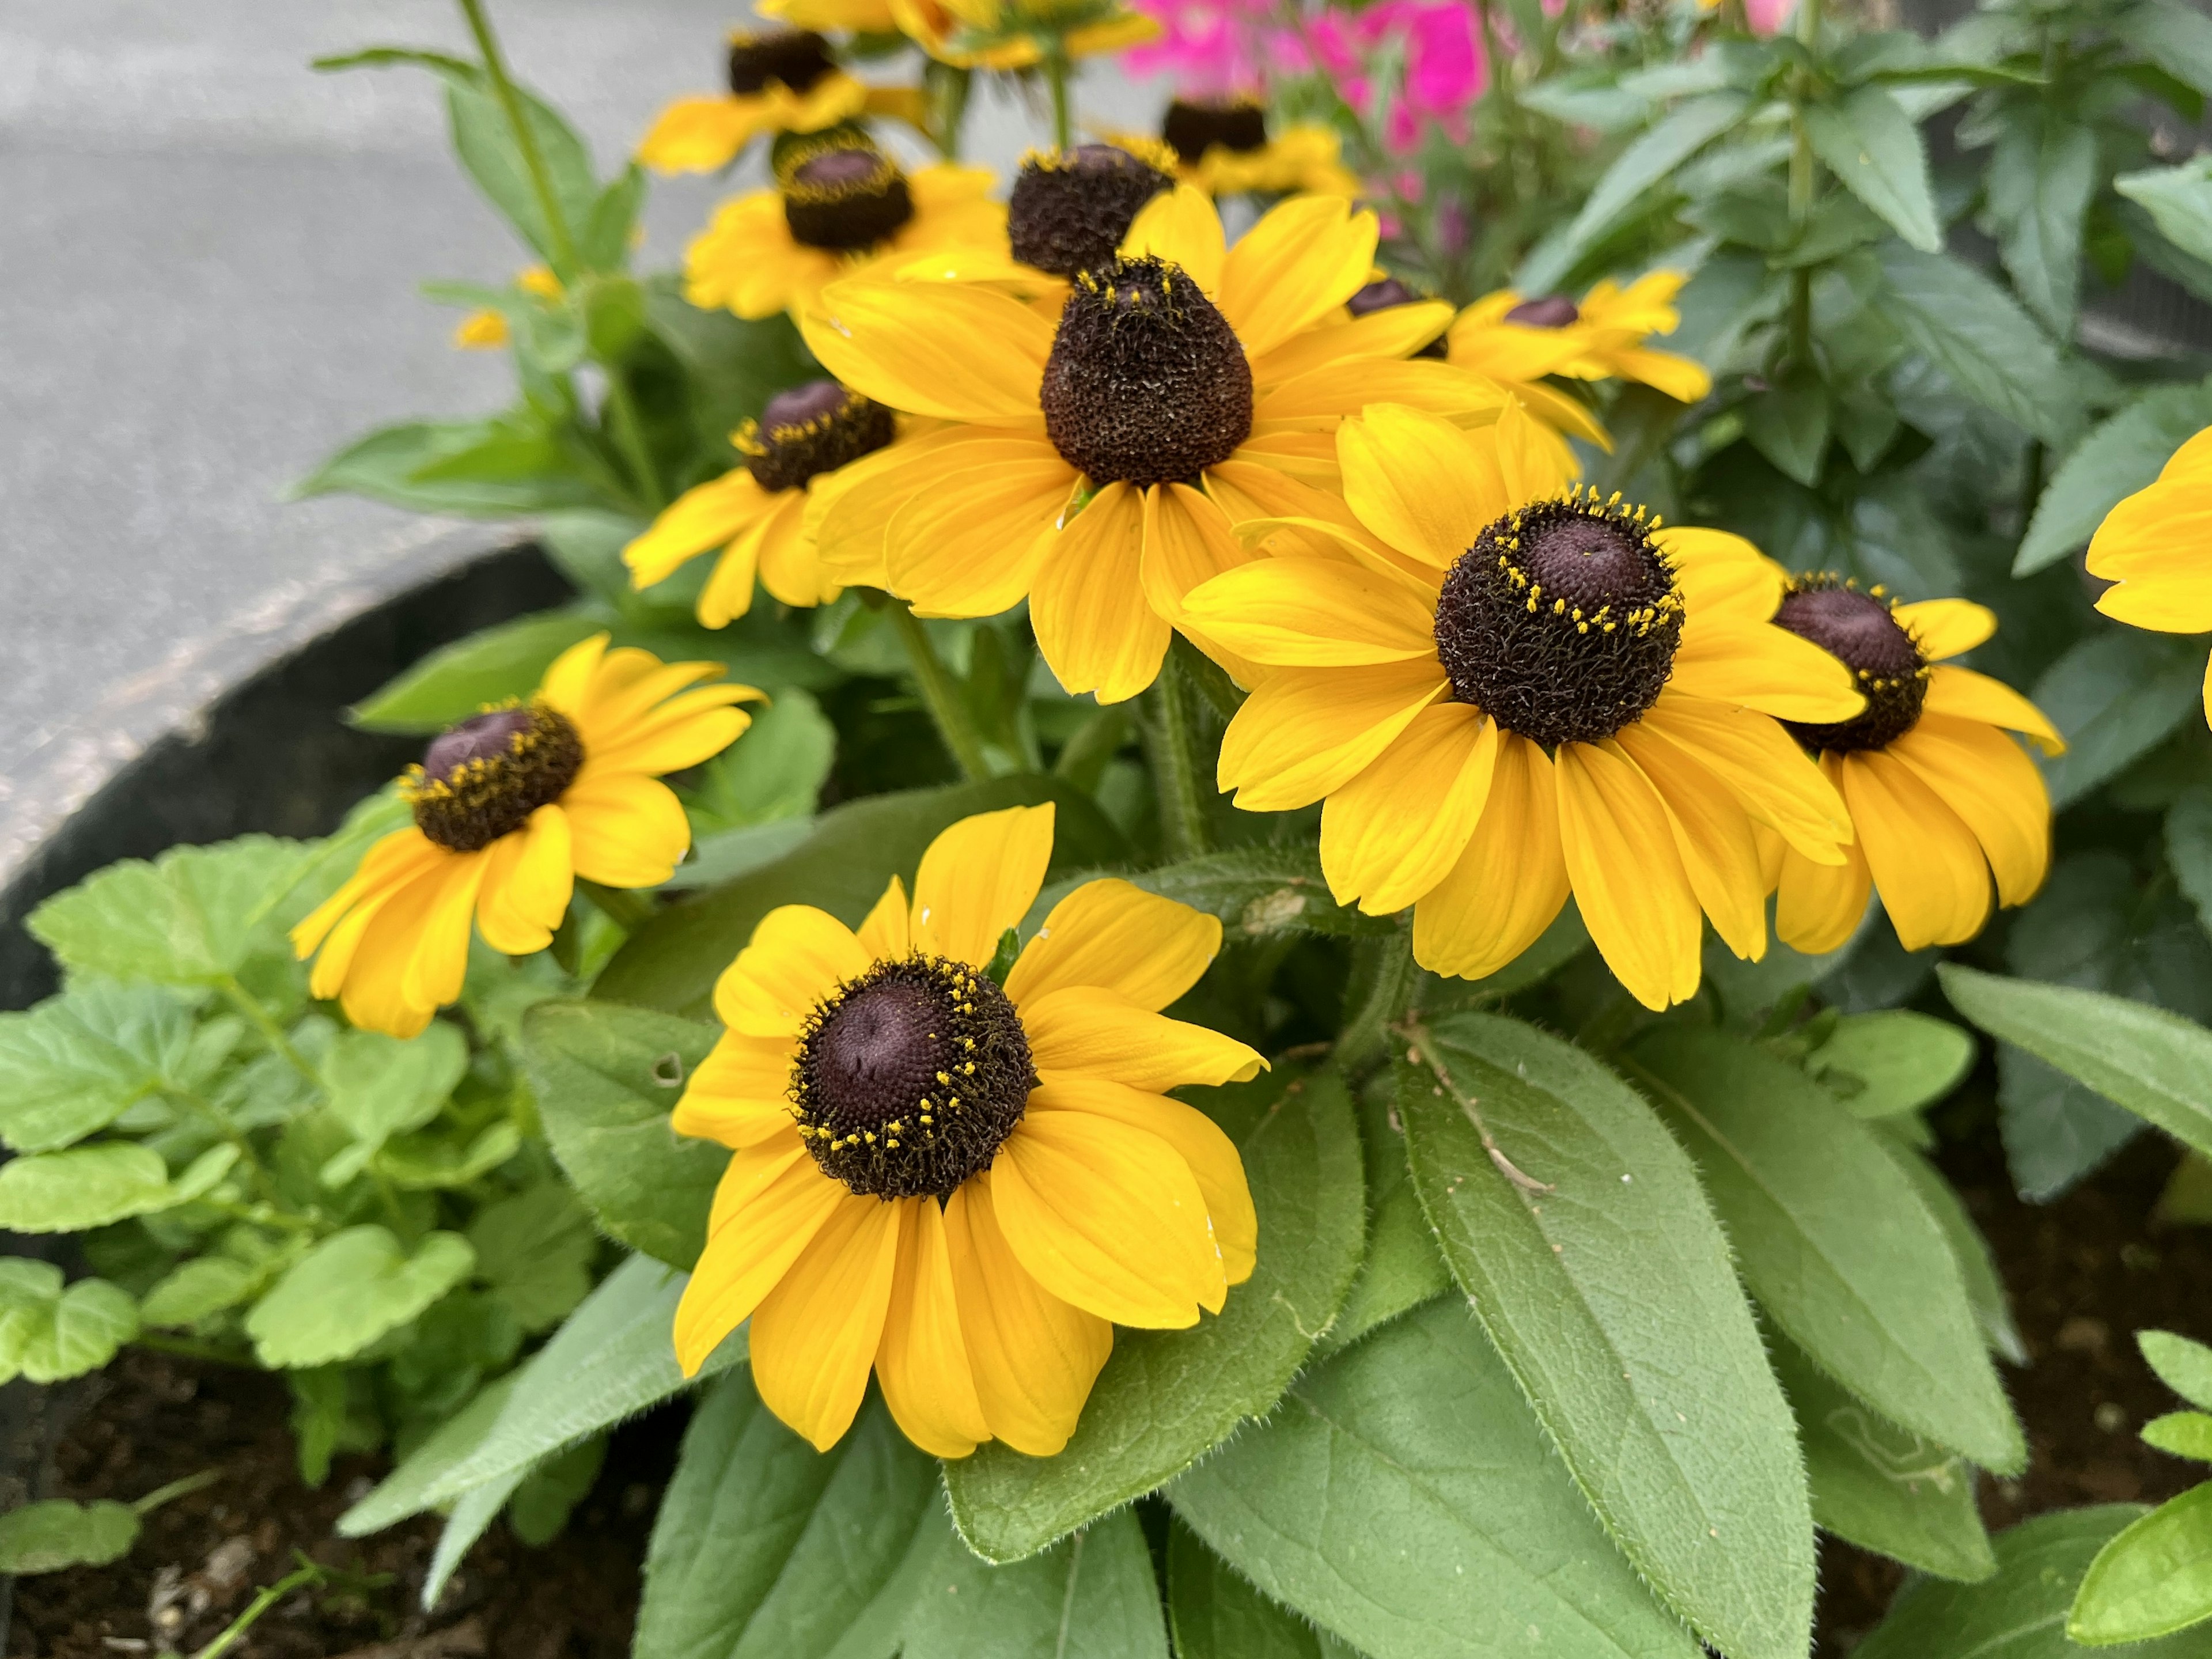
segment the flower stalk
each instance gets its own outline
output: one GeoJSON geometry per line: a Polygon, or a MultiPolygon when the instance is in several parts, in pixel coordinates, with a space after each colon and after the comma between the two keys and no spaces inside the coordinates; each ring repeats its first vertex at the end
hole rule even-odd
{"type": "Polygon", "coordinates": [[[887,608],[906,651],[924,702],[944,743],[967,781],[981,781],[994,775],[959,687],[935,649],[924,626],[905,603],[893,600],[887,608]]]}
{"type": "Polygon", "coordinates": [[[1206,790],[1200,774],[1202,746],[1196,733],[1193,688],[1175,659],[1164,660],[1158,678],[1146,697],[1143,737],[1158,797],[1163,855],[1172,860],[1189,860],[1212,849],[1206,814],[1206,790]]]}

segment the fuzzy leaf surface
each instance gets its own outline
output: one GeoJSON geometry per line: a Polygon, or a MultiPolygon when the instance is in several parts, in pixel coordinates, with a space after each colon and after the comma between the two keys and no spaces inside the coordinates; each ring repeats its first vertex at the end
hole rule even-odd
{"type": "Polygon", "coordinates": [[[1008,1566],[992,1567],[956,1546],[939,1557],[903,1628],[902,1659],[1169,1659],[1167,1633],[1149,1548],[1133,1511],[1124,1510],[1100,1520],[1042,1553],[1008,1566]]]}
{"type": "Polygon", "coordinates": [[[388,1228],[368,1223],[332,1234],[292,1266],[248,1314],[244,1325],[262,1364],[271,1369],[310,1368],[347,1358],[422,1312],[468,1276],[474,1264],[474,1252],[461,1235],[438,1231],[426,1235],[410,1251],[388,1228]]]}

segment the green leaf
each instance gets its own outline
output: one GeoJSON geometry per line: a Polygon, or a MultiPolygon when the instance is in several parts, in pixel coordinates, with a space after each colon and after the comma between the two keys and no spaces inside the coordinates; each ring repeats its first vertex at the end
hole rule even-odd
{"type": "Polygon", "coordinates": [[[342,1517],[338,1528],[344,1536],[358,1536],[380,1529],[431,1506],[424,1495],[455,1468],[475,1453],[497,1422],[507,1400],[524,1373],[518,1370],[496,1378],[478,1389],[464,1407],[439,1425],[413,1449],[396,1470],[342,1517]]]}
{"type": "Polygon", "coordinates": [[[1794,1345],[1783,1339],[1773,1350],[1777,1370],[1797,1419],[1805,1449],[1815,1524],[1840,1538],[1942,1577],[1976,1583],[1994,1574],[1996,1565],[1976,1504],[1975,1471],[1962,1455],[1889,1421],[1830,1379],[1794,1345]]]}
{"type": "Polygon", "coordinates": [[[2004,291],[1989,278],[1947,254],[1925,252],[1893,242],[1877,248],[1889,290],[1881,313],[1903,331],[1909,343],[1946,375],[1961,394],[2049,443],[2069,443],[2077,431],[2079,398],[2051,340],[2004,291]]]}
{"type": "Polygon", "coordinates": [[[124,1558],[135,1544],[140,1529],[139,1517],[128,1504],[101,1499],[88,1504],[56,1499],[27,1504],[0,1516],[0,1572],[13,1575],[38,1574],[82,1565],[101,1566],[124,1558]]]}
{"type": "Polygon", "coordinates": [[[2150,1330],[2137,1333],[2137,1344],[2148,1364],[2171,1389],[2192,1404],[2212,1412],[2212,1348],[2172,1333],[2150,1330]]]}
{"type": "Polygon", "coordinates": [[[2115,190],[2145,208],[2161,233],[2178,247],[2197,259],[2212,262],[2212,158],[2197,157],[2178,167],[2145,170],[2114,179],[2115,190]]]}
{"type": "Polygon", "coordinates": [[[2110,26],[2117,35],[2162,69],[2201,94],[2212,97],[2212,21],[2185,6],[2154,0],[2123,12],[2110,26]]]}
{"type": "Polygon", "coordinates": [[[1219,918],[1227,939],[1261,940],[1294,933],[1381,934],[1394,926],[1390,918],[1365,916],[1352,907],[1339,907],[1331,896],[1315,845],[1308,843],[1247,846],[1162,866],[1130,878],[1139,886],[1219,918]]]}
{"type": "Polygon", "coordinates": [[[2202,642],[2114,626],[2079,641],[2045,672],[2031,696],[2067,740],[2068,751],[2043,763],[2054,809],[2068,806],[2154,748],[2200,708],[2205,665],[2202,642]]]}
{"type": "Polygon", "coordinates": [[[1358,1650],[1387,1659],[1480,1659],[1529,1647],[1583,1659],[1694,1659],[1701,1649],[1674,1616],[1660,1607],[1607,1536],[1518,1391],[1506,1365],[1459,1304],[1440,1300],[1389,1326],[1299,1379],[1279,1411],[1179,1479],[1167,1492],[1178,1516],[1245,1578],[1358,1650]]]}
{"type": "Polygon", "coordinates": [[[1463,1013],[1415,1035],[1421,1063],[1400,1060],[1398,1097],[1416,1188],[1455,1276],[1607,1530],[1666,1603],[1708,1640],[1739,1659],[1802,1655],[1810,1624],[1814,1570],[1808,1501],[1791,1420],[1735,1275],[1728,1244],[1686,1157],[1639,1096],[1583,1051],[1508,1018],[1463,1013]]]}
{"type": "Polygon", "coordinates": [[[1056,804],[1053,870],[1059,874],[1111,866],[1125,854],[1121,837],[1088,796],[1058,781],[1029,775],[950,787],[889,793],[843,803],[819,816],[809,840],[794,852],[732,883],[664,908],[633,936],[595,982],[593,996],[702,1018],[710,1014],[712,987],[770,908],[787,903],[811,903],[856,926],[881,896],[892,873],[911,882],[923,851],[939,831],[968,815],[1020,805],[1056,804]]]}
{"type": "Polygon", "coordinates": [[[517,1486],[507,1503],[508,1522],[519,1538],[533,1547],[543,1547],[561,1534],[575,1507],[590,1493],[604,1466],[608,1443],[604,1435],[593,1437],[535,1466],[517,1486]]]}
{"type": "Polygon", "coordinates": [[[1257,1118],[1238,1146],[1259,1216],[1259,1257],[1251,1279],[1231,1290],[1224,1312],[1187,1331],[1121,1331],[1066,1450],[1049,1459],[1030,1458],[994,1442],[946,1466],[946,1487],[962,1536],[985,1559],[1004,1563],[1033,1554],[1082,1524],[1163,1484],[1235,1431],[1239,1423],[1269,1411],[1337,1310],[1358,1262],[1364,1218],[1358,1145],[1350,1103],[1340,1079],[1327,1071],[1207,1092],[1243,1097],[1238,1107],[1257,1118]]]}
{"type": "Polygon", "coordinates": [[[2144,1424],[2140,1437],[2147,1443],[2167,1454],[2212,1463],[2212,1415],[2193,1411],[2169,1413],[2144,1424]]]}
{"type": "Polygon", "coordinates": [[[938,1504],[934,1462],[903,1438],[878,1400],[872,1400],[851,1430],[825,1455],[781,1423],[761,1401],[748,1370],[739,1370],[719,1380],[692,1418],[647,1550],[635,1652],[647,1659],[824,1659],[895,1583],[899,1566],[938,1504]]]}
{"type": "Polygon", "coordinates": [[[2097,138],[2093,128],[2047,112],[2033,118],[2016,118],[2004,126],[1991,153],[1987,189],[2004,266],[2026,305],[2058,339],[2071,340],[2077,320],[2084,217],[2099,181],[2097,138]]]}
{"type": "Polygon", "coordinates": [[[2014,1044],[2200,1152],[2212,1152],[2212,1031],[2167,1012],[2134,1001],[2075,988],[1991,975],[1951,963],[1938,968],[1944,991],[1961,1012],[1990,1034],[2014,1044]]]}
{"type": "Polygon", "coordinates": [[[661,885],[664,891],[686,891],[720,887],[781,860],[804,845],[814,830],[811,817],[781,818],[761,823],[700,835],[694,842],[691,856],[661,885]]]}
{"type": "Polygon", "coordinates": [[[1974,1224],[1960,1198],[1947,1179],[1918,1152],[1892,1139],[1885,1147],[1917,1189],[1924,1206],[1944,1231],[1984,1340],[1992,1352],[2014,1366],[2026,1366],[2030,1357],[2011,1312],[2008,1297],[1989,1243],[1974,1224]]]}
{"type": "Polygon", "coordinates": [[[804,690],[779,690],[769,704],[754,706],[753,723],[741,739],[702,768],[687,801],[696,832],[701,835],[811,815],[836,759],[836,731],[814,699],[804,690]]]}
{"type": "Polygon", "coordinates": [[[722,309],[703,310],[684,299],[680,273],[669,273],[647,280],[647,324],[685,368],[695,428],[714,445],[714,453],[722,465],[729,463],[726,436],[745,419],[757,416],[768,398],[776,392],[821,373],[788,317],[781,313],[766,319],[744,320],[722,309]]]}
{"type": "Polygon", "coordinates": [[[337,451],[292,488],[295,499],[346,492],[418,513],[501,519],[524,514],[605,506],[599,493],[567,467],[560,447],[548,441],[518,449],[507,416],[497,416],[474,420],[402,422],[374,430],[337,451]]]}
{"type": "Polygon", "coordinates": [[[1721,1031],[1673,1024],[1655,1030],[1632,1048],[1630,1067],[1698,1165],[1750,1289],[1778,1325],[1829,1374],[1890,1419],[2001,1473],[2017,1474],[2026,1464],[2026,1445],[1988,1357],[1948,1241],[1876,1136],[1795,1066],[1721,1031]]]}
{"type": "Polygon", "coordinates": [[[336,1188],[356,1177],[389,1137],[422,1127],[435,1119],[469,1066],[468,1043],[458,1025],[434,1019],[416,1038],[403,1040],[370,1030],[343,1030],[334,1038],[318,1067],[331,1112],[354,1138],[354,1145],[329,1159],[320,1174],[325,1185],[336,1188]]]}
{"type": "Polygon", "coordinates": [[[536,1097],[548,1143],[601,1230],[627,1246],[688,1270],[702,1249],[713,1193],[729,1160],[726,1147],[674,1134],[668,1121],[686,1079],[709,1052],[720,1033],[716,1028],[649,1011],[601,1002],[548,1001],[535,1006],[525,1018],[522,1063],[536,1097]]]}
{"type": "Polygon", "coordinates": [[[193,1053],[194,1019],[190,1004],[163,987],[82,981],[27,1012],[0,1013],[0,1137],[17,1152],[41,1152],[63,1148],[106,1126],[137,1100],[157,1092],[165,1083],[197,1087],[214,1066],[193,1053]]]}
{"type": "Polygon", "coordinates": [[[473,1253],[465,1237],[440,1231],[425,1236],[410,1252],[387,1227],[363,1224],[333,1233],[293,1265],[248,1314],[244,1325],[262,1365],[272,1369],[306,1369],[346,1359],[421,1313],[467,1277],[473,1265],[473,1253]]]}
{"type": "Polygon", "coordinates": [[[150,1328],[185,1328],[241,1303],[258,1292],[264,1279],[262,1273],[240,1261],[222,1256],[205,1256],[185,1261],[152,1286],[146,1294],[139,1311],[144,1323],[150,1328]]]}
{"type": "Polygon", "coordinates": [[[2173,1498],[2130,1524],[2103,1547],[2087,1568],[2067,1622],[2066,1635],[2075,1643],[2094,1647],[2144,1641],[2170,1635],[2212,1618],[2212,1483],[2206,1483],[2173,1498]]]}
{"type": "Polygon", "coordinates": [[[600,191],[585,223],[578,227],[580,255],[589,268],[608,270],[620,270],[627,264],[631,250],[631,235],[646,195],[646,178],[641,167],[633,161],[600,191]]]}
{"type": "Polygon", "coordinates": [[[251,835],[211,846],[173,848],[152,862],[129,859],[107,866],[80,884],[44,902],[27,919],[27,927],[74,974],[187,986],[212,985],[237,972],[256,950],[290,951],[283,939],[277,908],[318,850],[311,844],[251,835]]]}
{"type": "Polygon", "coordinates": [[[1826,1042],[1807,1059],[1809,1068],[1840,1096],[1852,1115],[1865,1120],[1913,1112],[1945,1098],[1972,1071],[1978,1049],[1973,1036],[1950,1023],[1907,1010],[1893,1009],[1841,1018],[1826,1042]],[[1838,1089],[1842,1079],[1857,1085],[1854,1090],[1838,1089]]]}
{"type": "Polygon", "coordinates": [[[1369,1211],[1365,1249],[1359,1269],[1336,1319],[1316,1346],[1324,1354],[1350,1345],[1376,1328],[1452,1288],[1451,1277],[1420,1208],[1407,1164],[1403,1128],[1395,1107],[1395,1075],[1386,1068],[1365,1086],[1358,1106],[1369,1211]]]}
{"type": "Polygon", "coordinates": [[[1124,1510],[1105,1518],[1045,1553],[1011,1566],[993,1567],[961,1551],[939,1559],[903,1629],[902,1659],[1169,1659],[1166,1632],[1149,1549],[1133,1512],[1124,1510]]]}
{"type": "Polygon", "coordinates": [[[1830,400],[1827,388],[1815,370],[1794,367],[1785,371],[1778,383],[1751,398],[1744,410],[1747,435],[1754,448],[1785,476],[1809,487],[1818,483],[1830,436],[1830,400]]]}
{"type": "Polygon", "coordinates": [[[15,1158],[0,1168],[0,1227],[30,1233],[76,1232],[173,1207],[204,1194],[221,1180],[239,1156],[236,1147],[225,1144],[205,1152],[173,1182],[161,1154],[144,1146],[122,1142],[106,1142],[15,1158]]]}
{"type": "Polygon", "coordinates": [[[1860,87],[1838,103],[1809,105],[1804,112],[1806,129],[1816,155],[1851,192],[1886,222],[1912,247],[1932,254],[1943,246],[1929,180],[1926,150],[1917,125],[1885,87],[1871,84],[1860,87]]]}
{"type": "Polygon", "coordinates": [[[40,1385],[81,1375],[106,1364],[123,1343],[137,1335],[140,1322],[137,1304],[125,1291],[99,1279],[82,1279],[64,1288],[62,1269],[51,1263],[27,1257],[0,1257],[0,1382],[21,1376],[40,1385]]]}
{"type": "Polygon", "coordinates": [[[563,650],[599,631],[605,624],[583,609],[573,607],[527,616],[479,630],[420,659],[347,713],[349,724],[368,732],[434,734],[509,698],[526,699],[534,692],[545,671],[563,650]]]}
{"type": "Polygon", "coordinates": [[[1342,1644],[1268,1599],[1215,1556],[1179,1520],[1172,1525],[1167,1555],[1168,1601],[1174,1649],[1179,1659],[1355,1659],[1342,1644]]]}
{"type": "Polygon", "coordinates": [[[2212,386],[2198,384],[2160,386],[2140,393],[2124,408],[2090,429],[2052,474],[2043,491],[2013,566],[2013,575],[2026,575],[2050,566],[2087,544],[2107,514],[2122,500],[2152,483],[2172,453],[2197,431],[2212,423],[2212,386]]]}
{"type": "Polygon", "coordinates": [[[591,1266],[599,1247],[589,1214],[565,1187],[550,1181],[481,1209],[467,1224],[466,1236],[476,1253],[477,1274],[509,1308],[524,1331],[534,1333],[558,1323],[588,1294],[592,1285],[591,1266]]]}
{"type": "Polygon", "coordinates": [[[2212,785],[2197,784],[2186,790],[2168,810],[2164,826],[2166,859],[2179,887],[2193,905],[2206,933],[2212,936],[2212,785]]]}

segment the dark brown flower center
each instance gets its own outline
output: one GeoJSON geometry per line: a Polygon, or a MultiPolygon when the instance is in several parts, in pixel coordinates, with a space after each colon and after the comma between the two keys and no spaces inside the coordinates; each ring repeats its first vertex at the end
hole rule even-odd
{"type": "Polygon", "coordinates": [[[1008,226],[1012,253],[1018,261],[1066,277],[1112,261],[1139,209],[1174,183],[1167,173],[1126,149],[1096,143],[1063,152],[1032,154],[1024,161],[1010,195],[1008,226]]]}
{"type": "Polygon", "coordinates": [[[943,957],[917,954],[876,964],[817,1004],[803,1029],[790,1092],[804,1141],[821,1170],[857,1194],[892,1198],[946,1195],[990,1163],[1021,1117],[1037,1080],[1021,1020],[1002,989],[981,971],[943,957]]]}
{"type": "Polygon", "coordinates": [[[827,40],[817,33],[794,30],[738,33],[732,37],[728,56],[728,82],[733,95],[751,96],[763,93],[772,83],[780,83],[795,93],[805,93],[836,69],[827,40]]]}
{"type": "MultiPolygon", "coordinates": [[[[1355,319],[1403,306],[1419,302],[1422,297],[1397,278],[1386,276],[1367,283],[1346,302],[1348,310],[1355,319]]],[[[1445,338],[1440,335],[1413,354],[1418,358],[1445,358],[1448,354],[1445,338]]]]}
{"type": "Polygon", "coordinates": [[[420,766],[410,768],[400,785],[423,835],[455,852],[475,852],[526,824],[535,810],[557,800],[572,781],[585,758],[577,729],[566,717],[540,702],[529,706],[493,710],[472,717],[432,741],[420,766]]]}
{"type": "Polygon", "coordinates": [[[1064,459],[1098,485],[1121,480],[1139,486],[1191,480],[1230,456],[1251,432],[1253,380],[1242,345],[1222,313],[1179,266],[1150,256],[1115,261],[1075,277],[1039,389],[1048,436],[1064,459]]]}
{"type": "Polygon", "coordinates": [[[1580,313],[1576,302],[1565,295],[1551,295],[1522,301],[1505,313],[1504,321],[1528,327],[1556,329],[1565,327],[1578,321],[1580,313]]]}
{"type": "Polygon", "coordinates": [[[1186,164],[1197,162],[1209,148],[1218,147],[1237,153],[1252,153],[1264,149],[1267,142],[1265,111],[1260,104],[1242,99],[1186,100],[1178,99],[1170,103],[1163,121],[1162,138],[1186,164]]]}
{"type": "Polygon", "coordinates": [[[1868,699],[1865,711],[1850,720],[1826,725],[1786,723],[1796,738],[1810,748],[1848,752],[1884,748],[1911,730],[1921,718],[1931,672],[1916,642],[1892,613],[1890,605],[1879,592],[1863,592],[1834,574],[1802,576],[1786,595],[1774,619],[1776,624],[1824,648],[1852,671],[1856,687],[1868,699]]]}
{"type": "Polygon", "coordinates": [[[1668,560],[1653,541],[1644,513],[1578,491],[1518,509],[1486,526],[1445,576],[1434,625],[1438,653],[1457,700],[1481,708],[1504,727],[1547,747],[1607,738],[1646,713],[1668,683],[1683,622],[1684,605],[1668,560]]]}
{"type": "Polygon", "coordinates": [[[733,445],[746,457],[747,468],[763,489],[783,490],[803,488],[813,477],[836,470],[889,444],[894,434],[893,416],[887,408],[826,378],[787,389],[770,398],[757,422],[749,422],[733,436],[733,445]]]}
{"type": "Polygon", "coordinates": [[[792,150],[779,167],[787,222],[794,240],[805,246],[841,252],[868,247],[891,235],[912,219],[915,210],[907,179],[896,164],[881,152],[849,139],[839,139],[831,147],[802,146],[792,150]]]}

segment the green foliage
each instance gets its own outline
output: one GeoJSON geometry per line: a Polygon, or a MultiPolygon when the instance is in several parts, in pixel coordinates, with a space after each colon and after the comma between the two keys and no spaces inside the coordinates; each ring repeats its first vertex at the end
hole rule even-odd
{"type": "Polygon", "coordinates": [[[2134,1521],[2100,1549],[2087,1568],[2065,1625],[2069,1639],[2089,1647],[2138,1643],[2171,1635],[2212,1618],[2212,1482],[2194,1488],[2134,1521]]]}
{"type": "Polygon", "coordinates": [[[140,1313],[129,1293],[100,1279],[84,1279],[64,1287],[63,1271],[50,1262],[27,1258],[0,1258],[0,1382],[21,1376],[46,1384],[103,1367],[139,1329],[140,1313]]]}
{"type": "Polygon", "coordinates": [[[902,1631],[903,1659],[1024,1659],[1048,1653],[1057,1659],[1168,1659],[1167,1632],[1147,1543],[1133,1514],[1126,1510],[1094,1524],[1043,1553],[1012,1566],[992,1568],[972,1556],[954,1553],[927,1579],[902,1631]]]}
{"type": "Polygon", "coordinates": [[[104,1565],[127,1555],[140,1532],[139,1518],[130,1505],[104,1499],[86,1505],[66,1500],[46,1500],[24,1504],[0,1516],[0,1571],[14,1575],[48,1572],[78,1565],[104,1565]]]}
{"type": "Polygon", "coordinates": [[[244,1325],[262,1364],[274,1368],[309,1368],[351,1358],[392,1328],[413,1320],[465,1278],[474,1265],[474,1253],[465,1238],[447,1232],[430,1232],[411,1251],[386,1227],[367,1223],[331,1235],[292,1266],[247,1316],[244,1325]]]}

